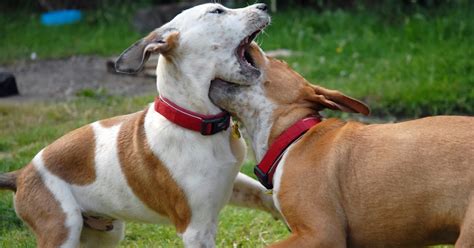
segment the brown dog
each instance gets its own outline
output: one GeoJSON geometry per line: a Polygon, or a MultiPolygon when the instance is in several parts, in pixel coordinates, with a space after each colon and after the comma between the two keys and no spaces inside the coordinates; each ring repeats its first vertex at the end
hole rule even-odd
{"type": "MultiPolygon", "coordinates": [[[[474,118],[457,116],[437,116],[399,123],[367,125],[353,121],[347,122],[337,119],[324,120],[312,128],[282,152],[282,158],[277,164],[272,182],[274,186],[274,199],[292,232],[291,237],[271,247],[401,247],[453,243],[458,247],[474,247],[474,118]]],[[[247,127],[258,162],[262,159],[274,141],[292,125],[303,118],[318,115],[318,111],[326,107],[349,112],[369,113],[369,109],[363,104],[338,92],[311,85],[302,77],[282,62],[265,56],[255,44],[251,52],[254,64],[265,71],[265,79],[257,85],[241,86],[216,79],[211,86],[210,96],[213,102],[237,116],[247,127]]]]}

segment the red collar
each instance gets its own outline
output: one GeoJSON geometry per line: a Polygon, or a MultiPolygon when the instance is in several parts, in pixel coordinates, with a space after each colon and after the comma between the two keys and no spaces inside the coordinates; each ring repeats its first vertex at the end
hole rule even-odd
{"type": "Polygon", "coordinates": [[[169,100],[160,96],[156,97],[154,106],[156,111],[162,115],[170,121],[184,128],[192,130],[199,132],[203,135],[212,135],[227,129],[230,124],[230,114],[227,112],[222,112],[216,115],[205,115],[193,112],[185,109],[175,104],[169,100]]]}
{"type": "Polygon", "coordinates": [[[311,128],[321,122],[320,117],[316,116],[311,116],[298,121],[286,130],[279,136],[277,138],[270,147],[259,164],[254,168],[254,172],[258,178],[261,183],[268,189],[273,189],[273,176],[280,161],[284,153],[288,147],[305,133],[311,128]]]}

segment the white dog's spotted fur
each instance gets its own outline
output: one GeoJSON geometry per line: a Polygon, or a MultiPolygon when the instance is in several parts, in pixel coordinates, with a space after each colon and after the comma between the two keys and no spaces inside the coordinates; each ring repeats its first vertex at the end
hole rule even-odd
{"type": "MultiPolygon", "coordinates": [[[[152,104],[144,111],[94,123],[72,132],[41,151],[28,166],[14,173],[0,175],[0,187],[16,190],[15,207],[18,214],[35,232],[39,247],[76,247],[80,244],[85,247],[113,247],[123,238],[124,226],[123,222],[128,220],[152,223],[173,223],[183,238],[186,247],[213,247],[217,226],[218,212],[230,199],[234,179],[236,187],[231,200],[234,204],[263,209],[276,214],[271,197],[264,194],[264,188],[252,179],[237,172],[245,156],[245,144],[242,138],[238,139],[232,138],[229,130],[210,136],[203,136],[196,132],[184,129],[172,123],[156,112],[152,104]],[[88,226],[81,215],[97,216],[112,226],[113,230],[99,231],[88,226]]],[[[242,84],[251,84],[261,77],[259,70],[243,66],[235,54],[236,48],[245,37],[266,26],[271,20],[260,4],[240,9],[228,9],[218,4],[204,4],[185,11],[125,51],[117,62],[117,69],[130,72],[138,70],[146,60],[149,52],[160,52],[162,56],[157,67],[157,84],[160,94],[187,109],[205,114],[215,114],[222,111],[207,98],[211,79],[220,78],[242,84]]]]}

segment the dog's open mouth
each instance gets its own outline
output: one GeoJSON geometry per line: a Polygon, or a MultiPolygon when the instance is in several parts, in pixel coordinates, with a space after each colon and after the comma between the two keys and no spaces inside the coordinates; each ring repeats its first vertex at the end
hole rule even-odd
{"type": "Polygon", "coordinates": [[[243,67],[247,67],[249,69],[257,69],[253,59],[250,55],[248,51],[248,49],[251,43],[257,36],[257,35],[263,30],[259,29],[241,41],[239,45],[236,50],[237,57],[239,62],[243,67]]]}

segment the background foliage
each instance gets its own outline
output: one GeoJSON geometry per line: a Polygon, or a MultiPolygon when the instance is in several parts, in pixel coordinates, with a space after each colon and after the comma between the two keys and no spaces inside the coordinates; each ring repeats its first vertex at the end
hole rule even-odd
{"type": "MultiPolygon", "coordinates": [[[[474,106],[474,52],[474,21],[472,17],[474,1],[384,1],[384,5],[377,1],[355,1],[349,8],[337,8],[338,1],[299,1],[290,8],[273,14],[273,23],[258,40],[265,50],[285,48],[294,52],[292,56],[286,59],[295,69],[313,82],[337,89],[364,100],[372,107],[373,114],[380,117],[393,116],[400,118],[417,117],[436,114],[472,114],[474,106]],[[302,8],[303,4],[308,4],[308,8],[302,8]]],[[[115,55],[143,35],[133,30],[130,24],[134,11],[147,5],[147,1],[139,1],[132,4],[118,4],[86,11],[85,20],[79,24],[57,27],[44,27],[39,22],[39,13],[26,8],[5,12],[0,16],[0,26],[4,35],[0,36],[0,64],[20,59],[27,59],[33,51],[41,58],[54,58],[82,54],[115,55]]],[[[287,1],[277,1],[283,5],[287,1]]]]}

